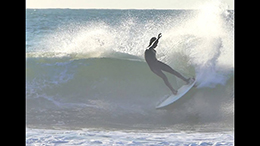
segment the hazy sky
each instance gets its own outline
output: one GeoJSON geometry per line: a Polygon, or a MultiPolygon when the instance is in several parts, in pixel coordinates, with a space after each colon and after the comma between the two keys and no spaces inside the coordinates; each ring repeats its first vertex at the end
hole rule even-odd
{"type": "MultiPolygon", "coordinates": [[[[100,9],[98,8],[113,9],[194,9],[198,8],[198,6],[208,1],[214,1],[215,0],[32,0],[26,0],[26,7],[29,8],[83,8],[87,9],[91,8],[95,8],[100,9]]],[[[223,2],[229,5],[229,9],[234,9],[234,0],[221,0],[223,2]]]]}

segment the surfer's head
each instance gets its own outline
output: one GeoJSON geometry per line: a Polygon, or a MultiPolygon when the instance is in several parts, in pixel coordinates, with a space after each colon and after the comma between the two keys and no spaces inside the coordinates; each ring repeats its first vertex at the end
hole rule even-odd
{"type": "Polygon", "coordinates": [[[151,45],[156,39],[156,37],[152,37],[150,40],[149,46],[147,47],[151,46],[151,45]]]}

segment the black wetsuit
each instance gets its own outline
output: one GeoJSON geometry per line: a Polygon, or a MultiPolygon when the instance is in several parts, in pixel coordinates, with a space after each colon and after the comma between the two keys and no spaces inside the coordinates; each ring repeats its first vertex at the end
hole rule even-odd
{"type": "Polygon", "coordinates": [[[162,62],[157,60],[156,55],[156,51],[153,49],[157,46],[159,39],[159,37],[150,48],[149,46],[149,49],[146,49],[145,54],[145,59],[151,70],[153,72],[164,80],[165,84],[169,87],[173,94],[176,94],[177,92],[171,85],[168,80],[166,76],[162,71],[165,71],[177,76],[186,82],[188,82],[189,79],[187,79],[181,75],[181,74],[174,70],[169,66],[166,64],[162,62]]]}

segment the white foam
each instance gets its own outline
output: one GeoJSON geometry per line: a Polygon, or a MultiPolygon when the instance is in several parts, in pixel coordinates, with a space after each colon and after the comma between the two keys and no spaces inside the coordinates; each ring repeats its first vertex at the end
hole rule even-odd
{"type": "Polygon", "coordinates": [[[188,133],[182,132],[176,133],[162,132],[151,132],[133,131],[129,132],[119,131],[106,131],[86,130],[88,129],[80,130],[59,130],[37,129],[32,129],[26,128],[26,145],[30,146],[31,145],[59,145],[57,144],[66,145],[160,145],[220,145],[225,145],[230,146],[234,144],[234,134],[231,132],[224,132],[202,133],[188,133]]]}

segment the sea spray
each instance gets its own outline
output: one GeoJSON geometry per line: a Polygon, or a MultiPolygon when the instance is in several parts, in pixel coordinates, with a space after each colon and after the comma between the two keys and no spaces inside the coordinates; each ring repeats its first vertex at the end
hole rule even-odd
{"type": "Polygon", "coordinates": [[[225,22],[228,16],[228,11],[214,3],[210,5],[208,4],[199,11],[189,11],[178,17],[170,15],[166,17],[161,16],[156,18],[160,20],[155,22],[148,19],[143,20],[133,15],[128,16],[112,26],[100,20],[81,24],[71,24],[67,26],[59,27],[56,33],[53,33],[44,40],[48,42],[44,44],[45,52],[55,52],[55,55],[73,55],[84,56],[80,54],[89,54],[85,57],[98,57],[108,55],[106,52],[119,52],[134,55],[143,59],[143,53],[147,45],[150,38],[158,34],[154,32],[163,32],[163,37],[157,49],[157,58],[168,63],[185,74],[190,75],[185,68],[190,65],[195,67],[196,73],[199,78],[198,83],[202,83],[201,87],[209,85],[212,86],[219,84],[224,84],[225,80],[223,79],[215,79],[219,72],[217,72],[219,66],[223,66],[227,69],[226,72],[232,72],[233,64],[233,56],[229,56],[233,54],[233,43],[232,39],[233,34],[232,27],[225,27],[225,22]],[[188,65],[183,66],[184,61],[180,63],[180,58],[174,58],[176,53],[180,54],[184,58],[188,57],[189,61],[188,65]],[[200,77],[206,74],[211,75],[212,72],[212,77],[206,77],[208,80],[201,80],[200,77]]]}
{"type": "MultiPolygon", "coordinates": [[[[28,10],[28,29],[26,61],[26,80],[27,124],[34,126],[96,127],[135,128],[149,128],[178,126],[184,128],[190,125],[210,125],[214,123],[228,128],[233,122],[232,100],[233,84],[233,11],[228,11],[218,6],[213,5],[214,9],[196,10],[35,10],[28,10]],[[155,106],[159,100],[170,92],[161,79],[152,73],[144,60],[143,55],[151,37],[158,35],[159,32],[163,35],[157,47],[157,58],[188,77],[197,76],[198,87],[191,90],[177,105],[173,105],[164,110],[156,110],[155,106]]],[[[166,74],[174,88],[178,88],[185,83],[171,74],[166,74]]]]}

